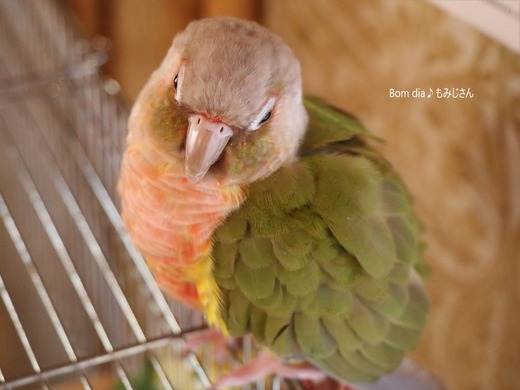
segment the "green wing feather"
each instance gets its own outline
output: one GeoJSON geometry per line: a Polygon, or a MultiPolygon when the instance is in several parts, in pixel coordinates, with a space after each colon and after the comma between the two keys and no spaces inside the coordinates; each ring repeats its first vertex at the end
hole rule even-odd
{"type": "Polygon", "coordinates": [[[215,277],[223,293],[223,315],[232,335],[252,332],[258,341],[282,356],[301,357],[340,379],[353,382],[373,381],[381,375],[397,368],[406,352],[414,347],[425,322],[428,302],[416,271],[422,267],[420,233],[422,228],[412,210],[410,196],[387,162],[365,143],[365,139],[372,137],[356,119],[315,99],[307,99],[305,103],[310,119],[306,135],[299,152],[300,159],[249,187],[247,200],[216,232],[214,240],[215,277]]]}

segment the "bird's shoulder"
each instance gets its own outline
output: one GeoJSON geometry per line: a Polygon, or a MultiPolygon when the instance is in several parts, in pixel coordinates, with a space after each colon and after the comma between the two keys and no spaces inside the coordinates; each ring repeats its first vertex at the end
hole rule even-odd
{"type": "Polygon", "coordinates": [[[329,104],[317,97],[307,96],[303,101],[308,117],[308,123],[304,137],[299,150],[299,155],[304,156],[311,153],[315,153],[334,146],[351,142],[357,139],[378,139],[370,133],[356,117],[343,110],[329,104]]]}

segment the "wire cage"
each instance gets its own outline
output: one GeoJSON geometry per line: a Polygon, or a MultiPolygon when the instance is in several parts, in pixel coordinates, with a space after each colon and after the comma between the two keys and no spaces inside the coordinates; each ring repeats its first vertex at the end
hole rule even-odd
{"type": "MultiPolygon", "coordinates": [[[[119,382],[119,388],[132,389],[132,377],[148,362],[155,375],[158,388],[187,390],[209,388],[212,378],[237,361],[215,362],[211,344],[200,348],[196,354],[185,354],[183,335],[203,326],[203,319],[161,293],[141,256],[134,249],[120,219],[116,185],[126,132],[127,109],[119,98],[117,82],[100,75],[99,68],[106,58],[103,39],[91,42],[81,36],[61,2],[49,0],[0,0],[0,389],[110,389],[119,382]]],[[[247,388],[299,388],[298,384],[286,383],[276,378],[247,388]]],[[[247,360],[256,350],[247,338],[240,345],[240,356],[247,360]]]]}

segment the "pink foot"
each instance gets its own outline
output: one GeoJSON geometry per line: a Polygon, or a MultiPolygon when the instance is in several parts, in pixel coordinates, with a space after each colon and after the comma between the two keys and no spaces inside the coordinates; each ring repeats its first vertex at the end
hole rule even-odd
{"type": "Polygon", "coordinates": [[[221,389],[230,386],[239,386],[253,382],[261,379],[268,375],[277,375],[281,377],[290,379],[318,381],[322,380],[327,376],[322,372],[306,363],[298,364],[292,364],[284,363],[280,358],[267,351],[263,351],[258,358],[249,363],[242,365],[228,374],[221,376],[213,386],[213,389],[221,389]]]}
{"type": "Polygon", "coordinates": [[[229,343],[230,343],[232,339],[225,336],[216,328],[210,328],[190,333],[185,335],[185,344],[184,349],[186,353],[195,353],[197,348],[209,344],[213,344],[215,357],[217,360],[224,359],[227,355],[229,343]]]}

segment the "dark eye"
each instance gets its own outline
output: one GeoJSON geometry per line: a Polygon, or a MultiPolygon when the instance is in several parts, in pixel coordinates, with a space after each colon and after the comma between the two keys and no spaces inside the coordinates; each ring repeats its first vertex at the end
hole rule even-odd
{"type": "Polygon", "coordinates": [[[249,131],[254,131],[258,129],[268,121],[272,115],[276,100],[275,101],[275,97],[270,97],[259,112],[256,118],[252,122],[247,129],[249,131]]]}
{"type": "Polygon", "coordinates": [[[178,75],[176,75],[174,79],[173,84],[174,88],[177,89],[178,85],[178,75]]]}
{"type": "Polygon", "coordinates": [[[271,115],[272,111],[268,111],[265,115],[260,121],[259,124],[260,126],[266,123],[269,119],[271,115]]]}

